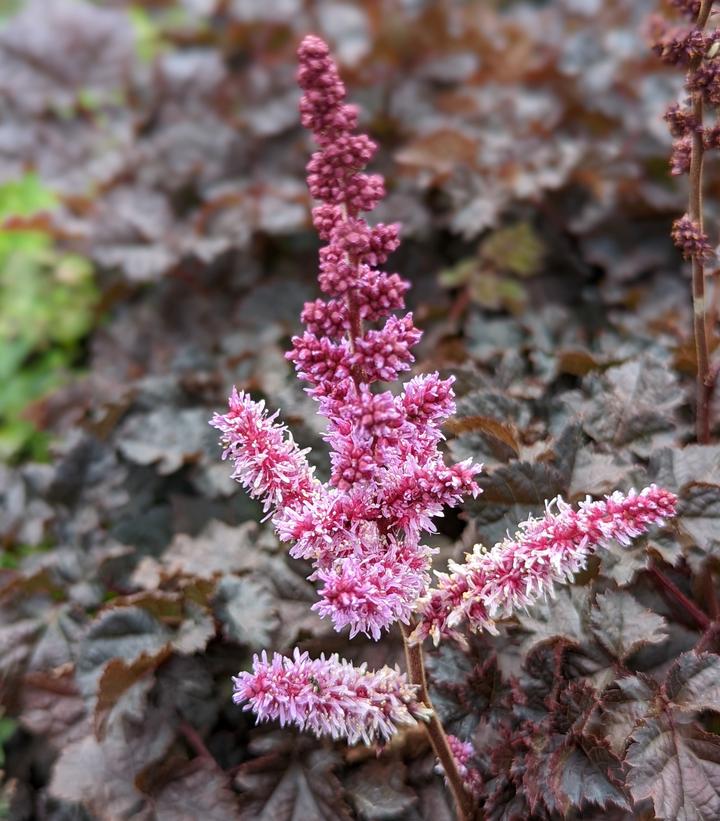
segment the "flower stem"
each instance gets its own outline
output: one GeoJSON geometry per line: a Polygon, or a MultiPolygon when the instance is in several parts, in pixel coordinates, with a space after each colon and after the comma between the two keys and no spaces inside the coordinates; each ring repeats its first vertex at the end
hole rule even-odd
{"type": "Polygon", "coordinates": [[[422,647],[420,643],[411,645],[409,639],[413,626],[401,625],[407,669],[410,682],[417,685],[419,698],[433,711],[427,727],[432,747],[443,769],[453,797],[458,821],[470,821],[474,816],[474,802],[467,790],[460,775],[444,729],[433,707],[428,690],[422,647]]]}
{"type": "MultiPolygon", "coordinates": [[[[696,353],[697,376],[696,381],[697,390],[696,435],[698,443],[707,444],[710,438],[710,402],[712,387],[710,383],[708,313],[705,295],[705,279],[704,262],[702,257],[695,255],[692,260],[693,329],[696,353]]],[[[702,178],[704,157],[703,126],[704,106],[702,91],[692,91],[692,107],[695,124],[692,139],[692,150],[689,177],[689,193],[688,214],[691,220],[699,226],[700,231],[704,231],[702,178]]],[[[709,16],[713,0],[702,0],[696,24],[697,29],[704,30],[709,16]]],[[[699,56],[693,60],[690,66],[691,73],[697,70],[703,58],[699,56]]]]}
{"type": "Polygon", "coordinates": [[[180,733],[185,739],[197,756],[214,762],[215,759],[207,748],[202,738],[192,725],[186,722],[182,722],[178,728],[180,733]]]}
{"type": "Polygon", "coordinates": [[[692,601],[656,566],[653,563],[649,568],[649,572],[662,588],[672,596],[675,600],[702,630],[707,630],[711,623],[710,618],[692,601]]]}

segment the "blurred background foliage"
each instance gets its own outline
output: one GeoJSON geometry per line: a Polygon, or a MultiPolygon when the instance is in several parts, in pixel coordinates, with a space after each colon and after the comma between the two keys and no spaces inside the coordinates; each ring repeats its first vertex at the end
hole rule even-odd
{"type": "Polygon", "coordinates": [[[94,282],[92,264],[81,256],[59,250],[43,227],[42,216],[57,204],[57,198],[31,173],[16,181],[9,181],[0,187],[0,219],[5,221],[6,228],[0,236],[0,378],[4,387],[0,396],[0,457],[6,459],[28,456],[43,458],[46,454],[46,440],[24,413],[30,404],[60,385],[76,371],[82,354],[82,344],[95,323],[94,309],[100,297],[94,282]]]}
{"type": "Polygon", "coordinates": [[[291,0],[155,0],[145,3],[68,0],[6,0],[2,5],[0,165],[3,272],[0,329],[4,343],[0,368],[7,387],[0,405],[0,450],[5,458],[43,455],[47,444],[34,403],[88,363],[84,341],[119,294],[185,271],[254,262],[259,241],[270,252],[307,234],[307,208],[302,176],[307,143],[297,137],[292,51],[301,32],[316,29],[333,39],[367,126],[384,146],[378,160],[388,177],[390,195],[382,218],[402,218],[409,239],[441,231],[450,268],[439,258],[441,285],[487,308],[522,313],[534,295],[527,279],[556,263],[546,233],[571,230],[579,251],[558,284],[616,263],[628,278],[651,256],[668,251],[661,231],[625,250],[618,235],[608,241],[609,225],[622,207],[641,226],[655,212],[670,213],[680,202],[667,178],[660,111],[678,82],[646,52],[640,33],[654,2],[439,2],[376,0],[367,3],[291,0]]]}

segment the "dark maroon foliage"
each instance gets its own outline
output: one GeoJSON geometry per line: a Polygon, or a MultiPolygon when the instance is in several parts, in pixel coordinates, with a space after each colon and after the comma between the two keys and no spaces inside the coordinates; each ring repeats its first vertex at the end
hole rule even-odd
{"type": "MultiPolygon", "coordinates": [[[[482,804],[487,819],[719,819],[720,813],[720,444],[692,445],[695,360],[688,281],[669,231],[687,206],[684,178],[669,175],[671,141],[662,114],[681,90],[683,69],[666,65],[648,48],[645,37],[656,0],[440,3],[189,0],[135,4],[27,0],[0,27],[0,177],[4,183],[31,169],[61,198],[57,209],[32,219],[35,229],[93,261],[103,298],[83,351],[84,375],[30,407],[28,416],[54,436],[52,460],[0,466],[0,724],[1,814],[17,819],[254,819],[452,821],[451,806],[422,727],[399,734],[384,751],[319,741],[254,721],[231,703],[231,679],[259,649],[335,652],[373,667],[403,662],[399,636],[349,642],[311,612],[317,595],[301,563],[290,561],[253,503],[229,479],[207,420],[235,385],[282,409],[298,443],[324,454],[315,410],[283,357],[304,302],[315,298],[316,246],[304,178],[308,147],[298,122],[294,51],[303,34],[315,30],[333,44],[365,130],[383,147],[370,168],[386,175],[388,193],[377,220],[404,223],[402,248],[388,263],[414,281],[408,300],[425,331],[414,372],[455,373],[459,415],[444,428],[451,459],[485,462],[481,497],[440,521],[438,569],[479,541],[492,545],[557,493],[572,501],[656,482],[681,498],[678,519],[629,549],[614,544],[555,599],[500,623],[500,634],[427,650],[432,697],[450,734],[474,744],[482,804]]],[[[716,226],[720,177],[706,174],[706,224],[716,226]]],[[[681,106],[667,117],[678,140],[693,130],[692,119],[681,106]]],[[[663,53],[683,61],[693,46],[670,32],[663,53]]],[[[711,439],[720,442],[718,391],[711,402],[711,439]]],[[[686,224],[675,230],[683,243],[704,241],[686,224]]],[[[318,457],[317,474],[327,480],[331,466],[318,457]]]]}

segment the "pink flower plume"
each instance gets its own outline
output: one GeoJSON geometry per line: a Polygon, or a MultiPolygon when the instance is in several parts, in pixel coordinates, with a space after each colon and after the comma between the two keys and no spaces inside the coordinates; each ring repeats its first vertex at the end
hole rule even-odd
{"type": "Polygon", "coordinates": [[[616,492],[601,501],[584,500],[576,511],[560,498],[548,504],[545,516],[539,519],[531,518],[521,524],[515,536],[497,544],[489,551],[478,545],[463,564],[451,563],[451,574],[441,574],[439,587],[423,604],[423,619],[416,633],[418,639],[431,634],[436,642],[443,633],[466,620],[471,627],[495,630],[494,619],[510,615],[513,610],[526,608],[539,599],[553,592],[554,584],[568,581],[585,566],[590,555],[615,539],[625,546],[634,538],[675,515],[677,498],[667,490],[651,485],[638,493],[631,491],[626,495],[616,492]]]}
{"type": "Polygon", "coordinates": [[[412,725],[429,717],[430,711],[416,696],[416,687],[408,683],[405,675],[387,666],[375,671],[368,671],[365,664],[356,667],[335,655],[313,659],[295,648],[292,659],[275,653],[270,661],[264,651],[260,657],[254,656],[252,672],[241,672],[234,679],[234,702],[255,713],[258,723],[278,719],[281,725],[294,724],[301,729],[307,729],[319,736],[328,735],[335,739],[344,738],[351,744],[361,740],[367,744],[387,741],[402,725],[412,725]]]}

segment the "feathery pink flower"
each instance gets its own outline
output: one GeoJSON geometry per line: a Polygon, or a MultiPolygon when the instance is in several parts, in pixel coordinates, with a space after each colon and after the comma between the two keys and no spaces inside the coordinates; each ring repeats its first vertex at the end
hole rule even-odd
{"type": "Polygon", "coordinates": [[[352,552],[352,539],[364,526],[366,522],[375,520],[378,515],[377,507],[373,505],[368,488],[358,484],[347,492],[332,488],[320,485],[311,497],[295,508],[286,508],[275,517],[274,522],[279,536],[283,541],[294,542],[289,552],[293,558],[314,560],[317,567],[326,568],[334,561],[352,552]]]}
{"type": "Polygon", "coordinates": [[[275,653],[270,661],[264,651],[260,657],[254,655],[252,672],[241,672],[234,679],[234,702],[255,713],[258,723],[278,719],[281,725],[294,724],[301,729],[307,729],[319,736],[328,735],[335,739],[344,738],[352,745],[361,740],[368,744],[388,741],[402,725],[412,725],[429,718],[430,710],[417,699],[416,687],[408,683],[405,675],[387,666],[375,671],[368,671],[365,664],[356,667],[335,655],[313,659],[295,648],[292,659],[275,653]]]}
{"type": "MultiPolygon", "coordinates": [[[[290,555],[314,563],[309,579],[318,583],[319,600],[312,608],[339,629],[377,639],[396,622],[408,624],[421,615],[413,638],[438,637],[462,622],[494,631],[494,620],[536,600],[583,567],[592,551],[615,538],[623,543],[675,513],[675,496],[652,486],[637,494],[614,494],[599,502],[584,501],[576,512],[560,499],[549,505],[545,517],[526,521],[515,536],[484,552],[479,546],[463,565],[452,563],[449,574],[439,574],[439,588],[429,593],[431,549],[421,544],[421,533],[434,531],[433,518],[481,491],[475,477],[483,467],[470,461],[447,465],[440,449],[443,421],[456,411],[451,380],[434,373],[411,378],[400,391],[381,390],[373,383],[394,381],[414,363],[412,350],[422,337],[410,313],[400,318],[393,313],[404,310],[408,282],[378,268],[399,245],[399,224],[371,226],[361,215],[373,209],[384,195],[383,177],[363,172],[378,147],[367,135],[357,134],[358,110],[345,103],[345,88],[325,42],[310,35],[299,46],[298,82],[304,92],[300,104],[302,124],[312,132],[317,148],[307,166],[308,187],[316,200],[312,222],[325,245],[320,251],[318,284],[327,297],[305,303],[301,316],[307,330],[292,338],[292,350],[286,354],[328,423],[324,437],[330,448],[331,477],[322,484],[286,429],[246,394],[233,390],[227,414],[216,414],[211,423],[221,431],[225,457],[234,460],[233,476],[263,505],[281,539],[291,543],[290,555]]],[[[296,649],[292,657],[255,655],[252,670],[234,677],[234,701],[255,713],[258,722],[274,720],[347,742],[384,743],[402,726],[429,719],[432,713],[398,669],[356,667],[335,655],[313,659],[296,649]]],[[[481,775],[471,764],[473,745],[450,736],[450,746],[469,792],[477,792],[481,775]]],[[[697,36],[669,33],[664,48],[667,59],[682,59],[699,46],[697,36]]],[[[693,254],[704,253],[706,240],[691,224],[676,225],[676,241],[693,254]]],[[[679,110],[669,116],[682,141],[694,127],[686,111],[679,110]]],[[[675,164],[684,167],[686,155],[678,149],[675,164]]]]}
{"type": "Polygon", "coordinates": [[[472,628],[495,631],[494,620],[511,614],[514,609],[524,609],[553,591],[555,583],[566,582],[586,566],[589,556],[597,549],[615,540],[625,545],[653,525],[661,525],[676,512],[676,497],[668,491],[652,485],[638,493],[631,491],[626,495],[616,492],[601,501],[584,500],[576,511],[560,498],[548,503],[546,515],[539,519],[531,518],[521,524],[515,536],[497,544],[489,551],[478,545],[463,564],[451,563],[451,574],[440,574],[439,588],[422,604],[423,617],[415,638],[432,635],[436,642],[443,633],[466,620],[472,628]]]}
{"type": "Polygon", "coordinates": [[[406,539],[401,542],[380,535],[376,527],[367,527],[352,553],[325,569],[320,569],[313,575],[325,584],[319,591],[321,600],[312,607],[321,617],[330,617],[337,631],[350,626],[350,639],[360,632],[376,640],[380,638],[382,631],[398,621],[408,625],[417,605],[417,600],[426,593],[430,580],[429,574],[431,549],[415,544],[406,539]]]}
{"type": "Polygon", "coordinates": [[[229,401],[229,411],[225,414],[215,414],[210,424],[222,432],[221,442],[225,449],[221,458],[233,458],[235,468],[232,476],[246,488],[250,496],[263,500],[264,512],[291,507],[310,497],[317,483],[305,456],[306,450],[299,449],[284,425],[274,422],[278,414],[267,415],[263,402],[256,402],[243,392],[239,392],[234,388],[229,401]]]}

